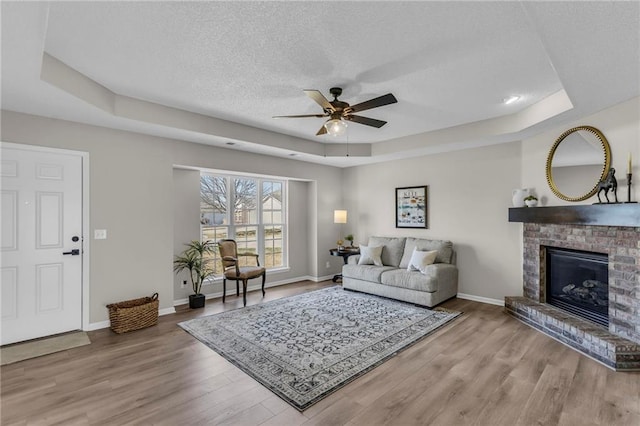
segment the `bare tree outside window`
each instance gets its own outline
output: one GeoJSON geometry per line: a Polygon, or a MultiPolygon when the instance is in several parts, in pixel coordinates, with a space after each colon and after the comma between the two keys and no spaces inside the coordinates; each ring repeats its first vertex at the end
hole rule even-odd
{"type": "Polygon", "coordinates": [[[234,198],[234,208],[233,212],[234,216],[234,224],[239,225],[257,224],[258,220],[257,215],[257,205],[258,189],[256,180],[237,178],[233,180],[235,197],[234,198]]]}
{"type": "MultiPolygon", "coordinates": [[[[212,209],[215,213],[225,213],[229,210],[228,208],[230,196],[228,192],[227,178],[223,177],[207,175],[201,175],[201,201],[212,209]]],[[[234,191],[233,205],[231,211],[236,211],[242,209],[255,209],[257,202],[257,182],[252,179],[233,179],[234,191]]]]}
{"type": "MultiPolygon", "coordinates": [[[[223,177],[207,175],[202,174],[200,181],[201,209],[201,215],[200,219],[202,240],[207,240],[215,242],[228,238],[229,234],[227,178],[223,177]]],[[[222,263],[217,249],[210,253],[215,275],[220,276],[223,272],[222,263]]]]}
{"type": "Polygon", "coordinates": [[[209,207],[214,213],[226,213],[227,211],[228,197],[225,178],[206,175],[201,175],[200,186],[201,201],[204,205],[209,207]]]}

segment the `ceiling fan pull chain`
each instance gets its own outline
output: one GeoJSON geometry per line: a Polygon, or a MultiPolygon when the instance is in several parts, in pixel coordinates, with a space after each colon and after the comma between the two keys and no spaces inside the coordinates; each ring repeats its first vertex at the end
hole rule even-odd
{"type": "Polygon", "coordinates": [[[351,156],[350,155],[349,146],[349,131],[347,127],[346,137],[347,153],[347,157],[351,156]]]}

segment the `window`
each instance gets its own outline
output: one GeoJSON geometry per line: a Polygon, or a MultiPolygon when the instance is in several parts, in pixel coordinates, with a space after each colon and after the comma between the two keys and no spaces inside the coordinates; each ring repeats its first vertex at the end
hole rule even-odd
{"type": "MultiPolygon", "coordinates": [[[[268,269],[286,267],[285,237],[286,231],[285,197],[286,181],[263,178],[246,177],[217,174],[201,174],[200,190],[201,194],[201,239],[216,241],[225,238],[235,239],[240,253],[257,253],[260,257],[260,263],[268,269]]],[[[216,276],[222,275],[222,267],[218,252],[214,252],[213,256],[215,263],[216,276]]],[[[252,258],[240,258],[240,265],[253,262],[252,258]]]]}

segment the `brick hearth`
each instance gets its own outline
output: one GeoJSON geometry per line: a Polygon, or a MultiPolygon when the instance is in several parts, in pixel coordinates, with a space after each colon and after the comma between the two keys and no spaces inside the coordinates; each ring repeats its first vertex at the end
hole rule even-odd
{"type": "Polygon", "coordinates": [[[523,229],[523,275],[524,297],[505,297],[506,311],[526,323],[578,350],[617,370],[640,370],[640,229],[636,227],[525,223],[523,229]],[[546,304],[545,285],[546,267],[545,246],[575,249],[607,254],[609,262],[609,329],[602,327],[546,304]]]}

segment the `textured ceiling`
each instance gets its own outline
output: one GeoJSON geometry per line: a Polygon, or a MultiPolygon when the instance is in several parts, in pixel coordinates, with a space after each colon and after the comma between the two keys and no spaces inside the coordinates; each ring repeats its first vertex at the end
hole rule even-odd
{"type": "Polygon", "coordinates": [[[406,156],[428,148],[435,152],[458,147],[508,141],[610,106],[639,95],[639,4],[635,2],[298,2],[86,2],[2,3],[2,105],[5,109],[211,144],[235,141],[234,148],[282,156],[295,153],[302,160],[343,166],[406,156]],[[329,98],[328,88],[342,86],[341,100],[354,104],[391,92],[399,102],[360,114],[389,122],[380,130],[352,123],[345,138],[315,137],[323,118],[272,120],[273,115],[321,113],[320,107],[302,93],[302,89],[319,89],[329,98]],[[345,160],[335,146],[328,156],[326,146],[346,143],[361,144],[361,155],[345,160]],[[520,95],[520,101],[506,106],[501,100],[511,95],[520,95]],[[95,100],[98,95],[114,105],[100,105],[95,100]],[[480,132],[473,126],[479,122],[487,123],[480,132]],[[155,118],[163,105],[163,120],[155,118]],[[45,65],[60,62],[53,71],[45,65]],[[202,123],[196,128],[191,124],[196,119],[202,123]]]}

